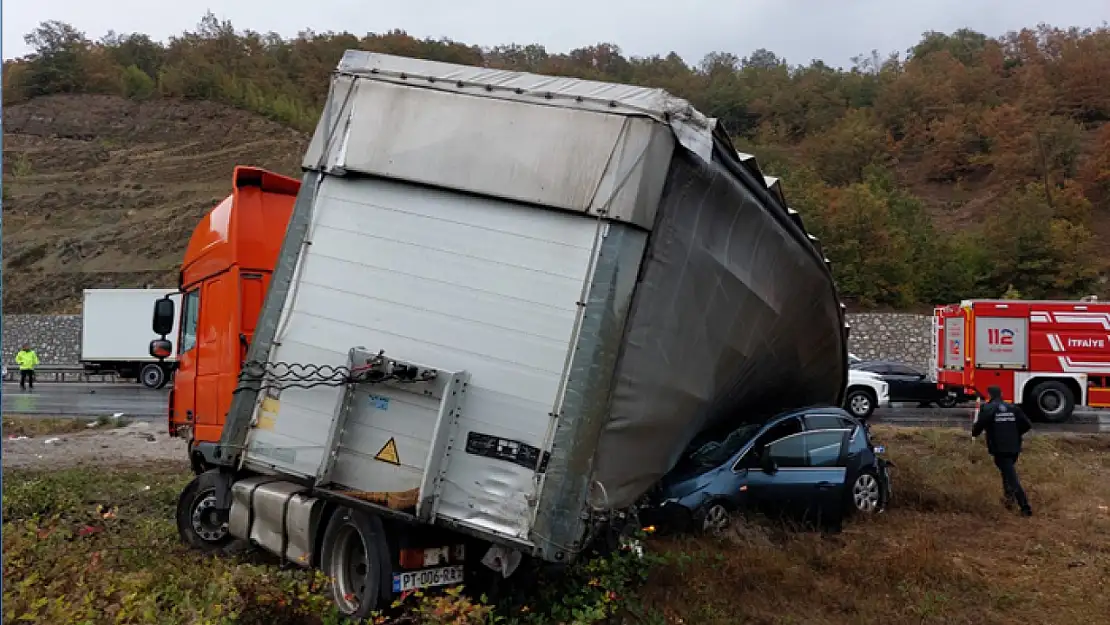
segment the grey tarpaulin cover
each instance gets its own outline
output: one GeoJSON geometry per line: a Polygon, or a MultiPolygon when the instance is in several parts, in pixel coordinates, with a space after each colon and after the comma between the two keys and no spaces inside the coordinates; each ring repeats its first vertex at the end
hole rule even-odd
{"type": "Polygon", "coordinates": [[[713,160],[707,163],[682,152],[675,153],[628,320],[610,406],[610,418],[603,428],[595,460],[594,479],[603,484],[611,505],[626,504],[645,491],[674,465],[695,434],[712,427],[725,427],[762,413],[821,403],[837,403],[847,372],[842,313],[833,284],[822,259],[781,211],[738,179],[740,164],[720,139],[713,160]]]}

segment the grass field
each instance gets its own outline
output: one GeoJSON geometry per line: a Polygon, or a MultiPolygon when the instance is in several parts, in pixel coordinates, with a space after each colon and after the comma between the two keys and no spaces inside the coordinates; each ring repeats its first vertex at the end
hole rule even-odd
{"type": "MultiPolygon", "coordinates": [[[[458,599],[427,603],[422,613],[402,617],[405,622],[599,622],[713,624],[737,623],[858,624],[878,623],[1011,624],[1015,622],[1089,624],[1106,622],[1110,605],[1110,437],[1046,436],[1031,438],[1019,466],[1037,514],[1029,520],[1010,514],[1000,504],[1000,481],[980,442],[970,443],[965,432],[875,428],[875,435],[894,462],[895,507],[877,519],[851,523],[841,534],[795,533],[771,525],[745,524],[721,537],[652,538],[647,544],[651,564],[597,562],[556,592],[510,608],[481,609],[458,599]]],[[[336,622],[318,578],[298,570],[283,570],[261,555],[216,560],[188,552],[178,542],[171,518],[178,491],[189,479],[183,467],[160,465],[124,469],[5,472],[3,511],[3,621],[58,624],[113,623],[178,623],[319,624],[336,622]]]]}
{"type": "Polygon", "coordinates": [[[97,418],[78,418],[68,417],[4,415],[2,420],[4,436],[9,437],[30,437],[78,433],[93,430],[113,429],[123,427],[131,423],[130,419],[105,416],[97,418]]]}

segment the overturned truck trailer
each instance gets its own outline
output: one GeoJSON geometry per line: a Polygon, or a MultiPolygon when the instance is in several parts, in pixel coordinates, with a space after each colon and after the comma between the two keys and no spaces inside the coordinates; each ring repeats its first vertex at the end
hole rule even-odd
{"type": "MultiPolygon", "coordinates": [[[[763,177],[753,157],[737,153],[723,129],[682,100],[660,90],[488,69],[350,51],[340,61],[324,111],[303,163],[305,175],[215,461],[237,467],[223,472],[217,508],[231,503],[230,533],[259,542],[295,562],[328,564],[336,540],[316,538],[356,513],[401,527],[442,527],[551,561],[571,561],[610,513],[627,508],[672,467],[694,436],[749,411],[776,411],[818,403],[839,404],[848,372],[844,316],[827,262],[772,178],[763,177]]],[[[396,556],[378,572],[395,590],[456,579],[456,573],[410,577],[396,556]]],[[[414,544],[410,534],[386,529],[387,543],[414,544]]]]}

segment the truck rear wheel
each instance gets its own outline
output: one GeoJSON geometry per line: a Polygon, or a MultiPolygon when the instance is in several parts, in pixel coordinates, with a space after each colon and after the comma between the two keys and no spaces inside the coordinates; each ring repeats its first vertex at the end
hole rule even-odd
{"type": "Polygon", "coordinates": [[[203,552],[229,554],[239,551],[246,545],[244,541],[235,539],[228,531],[228,510],[216,509],[216,488],[220,478],[218,470],[213,469],[196,476],[183,491],[179,497],[176,512],[177,529],[182,540],[190,547],[203,552]]]}
{"type": "Polygon", "coordinates": [[[1061,423],[1070,419],[1075,407],[1075,399],[1074,395],[1067,385],[1057,381],[1049,381],[1039,384],[1034,388],[1030,399],[1036,414],[1049,423],[1061,423]]]}
{"type": "Polygon", "coordinates": [[[160,389],[164,387],[167,382],[168,377],[164,369],[159,364],[145,364],[140,372],[140,381],[145,387],[153,389],[160,389]]]}
{"type": "Polygon", "coordinates": [[[345,616],[356,620],[367,618],[386,600],[383,583],[392,573],[389,548],[386,540],[384,527],[379,518],[361,511],[341,507],[330,519],[323,538],[321,568],[331,581],[333,600],[338,610],[345,616]]]}

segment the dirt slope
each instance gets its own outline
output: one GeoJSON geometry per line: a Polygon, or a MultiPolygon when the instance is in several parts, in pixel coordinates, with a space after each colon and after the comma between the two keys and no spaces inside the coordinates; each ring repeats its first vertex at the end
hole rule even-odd
{"type": "Polygon", "coordinates": [[[140,103],[116,97],[83,95],[40,98],[3,109],[3,304],[5,313],[79,312],[83,288],[110,287],[174,286],[183,250],[198,219],[228,193],[235,164],[249,164],[296,176],[308,136],[254,115],[215,103],[160,100],[140,103]]]}

